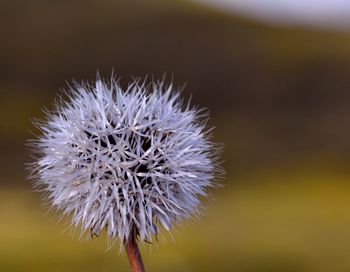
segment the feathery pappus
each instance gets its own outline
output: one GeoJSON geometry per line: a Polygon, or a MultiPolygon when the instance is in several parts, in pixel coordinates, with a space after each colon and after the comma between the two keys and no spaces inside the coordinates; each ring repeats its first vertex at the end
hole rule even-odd
{"type": "Polygon", "coordinates": [[[168,231],[173,224],[199,212],[202,197],[207,197],[207,188],[215,186],[215,178],[223,173],[219,162],[220,147],[211,141],[211,129],[206,127],[208,116],[205,111],[184,104],[179,95],[179,91],[171,85],[166,86],[163,80],[148,85],[136,79],[124,91],[115,78],[107,81],[98,77],[94,83],[75,83],[67,92],[67,99],[61,99],[57,102],[55,110],[47,113],[47,120],[35,122],[43,134],[31,142],[32,149],[38,154],[30,167],[33,171],[36,187],[42,190],[53,207],[71,216],[72,224],[82,226],[83,233],[88,232],[92,235],[99,235],[104,228],[109,236],[118,239],[122,243],[126,241],[130,235],[135,235],[140,241],[152,241],[162,225],[168,231]]]}

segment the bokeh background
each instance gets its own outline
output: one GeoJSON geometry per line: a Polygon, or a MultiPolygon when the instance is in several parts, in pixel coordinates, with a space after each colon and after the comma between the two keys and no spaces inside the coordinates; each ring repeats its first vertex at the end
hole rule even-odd
{"type": "Polygon", "coordinates": [[[43,117],[43,107],[51,109],[59,91],[67,87],[66,80],[95,79],[97,68],[103,76],[109,77],[113,68],[125,86],[132,76],[148,76],[157,78],[167,73],[169,82],[173,78],[175,85],[186,87],[183,93],[186,98],[193,94],[192,103],[207,107],[211,113],[211,125],[216,126],[215,140],[226,144],[223,156],[227,176],[223,183],[224,187],[213,191],[214,199],[207,206],[207,215],[198,222],[189,222],[173,230],[174,241],[164,232],[158,245],[141,247],[148,271],[220,271],[259,272],[350,271],[350,25],[347,20],[346,1],[328,1],[328,8],[320,9],[326,1],[311,1],[302,14],[288,7],[270,10],[283,1],[248,1],[250,6],[242,6],[243,1],[211,1],[159,0],[137,1],[103,0],[31,0],[0,0],[0,267],[0,271],[129,271],[125,254],[118,256],[118,247],[108,251],[105,237],[81,242],[73,232],[55,220],[56,214],[47,213],[40,200],[40,194],[32,192],[31,185],[26,179],[25,163],[31,161],[24,142],[37,132],[29,119],[43,117]]]}

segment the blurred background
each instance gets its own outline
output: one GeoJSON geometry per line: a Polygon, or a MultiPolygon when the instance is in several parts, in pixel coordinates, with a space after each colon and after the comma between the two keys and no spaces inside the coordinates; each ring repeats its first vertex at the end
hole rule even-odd
{"type": "Polygon", "coordinates": [[[97,68],[103,76],[109,77],[113,68],[124,87],[133,76],[161,77],[165,72],[179,87],[185,84],[184,97],[193,96],[192,103],[210,109],[212,126],[216,126],[215,140],[225,144],[224,163],[227,173],[223,188],[213,191],[214,199],[208,206],[207,215],[198,222],[189,222],[174,229],[173,234],[176,243],[164,232],[158,245],[141,247],[148,271],[220,271],[259,272],[350,271],[350,6],[347,0],[278,1],[268,0],[170,0],[166,1],[72,0],[0,0],[0,168],[0,271],[129,271],[126,255],[118,256],[118,248],[107,249],[105,237],[81,242],[71,230],[65,231],[65,225],[57,222],[55,214],[47,213],[41,202],[40,193],[33,193],[23,164],[31,161],[24,142],[37,132],[29,119],[43,117],[42,108],[52,109],[60,89],[67,88],[66,80],[95,79],[97,68]]]}

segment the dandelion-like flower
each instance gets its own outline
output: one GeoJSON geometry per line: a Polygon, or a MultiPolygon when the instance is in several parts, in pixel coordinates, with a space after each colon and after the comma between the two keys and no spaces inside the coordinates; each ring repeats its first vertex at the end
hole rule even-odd
{"type": "Polygon", "coordinates": [[[73,225],[81,225],[84,232],[97,236],[104,228],[110,237],[117,238],[123,244],[133,236],[142,241],[152,241],[152,237],[156,237],[161,225],[168,231],[172,224],[199,212],[201,197],[207,195],[206,189],[214,184],[214,178],[220,170],[217,161],[219,148],[210,140],[210,131],[206,127],[207,116],[205,112],[189,106],[184,107],[177,90],[171,85],[165,86],[163,81],[155,82],[147,86],[136,79],[124,92],[115,79],[108,82],[98,78],[93,85],[86,83],[75,83],[68,92],[68,100],[61,100],[57,103],[55,111],[47,114],[47,121],[36,123],[43,133],[39,138],[33,141],[34,150],[40,154],[31,167],[35,173],[36,185],[46,193],[46,197],[53,206],[71,216],[73,225]]]}

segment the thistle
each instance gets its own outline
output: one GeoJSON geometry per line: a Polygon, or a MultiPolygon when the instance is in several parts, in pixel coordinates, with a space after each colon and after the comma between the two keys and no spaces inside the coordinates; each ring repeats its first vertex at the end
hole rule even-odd
{"type": "Polygon", "coordinates": [[[67,92],[67,99],[58,101],[55,111],[47,114],[47,120],[34,122],[43,134],[31,142],[33,149],[38,155],[34,163],[30,166],[34,175],[36,187],[45,192],[46,198],[53,207],[70,215],[72,225],[80,225],[83,233],[88,233],[92,236],[97,236],[105,229],[109,237],[125,246],[133,271],[144,271],[142,261],[137,244],[137,240],[151,243],[163,226],[168,232],[173,224],[200,212],[201,198],[207,196],[206,188],[216,185],[213,180],[221,171],[217,161],[219,150],[210,138],[210,130],[206,129],[207,114],[202,110],[183,105],[178,92],[172,85],[166,86],[163,81],[154,82],[147,86],[136,79],[124,91],[113,77],[110,82],[98,78],[93,85],[86,83],[75,83],[67,92]]]}

